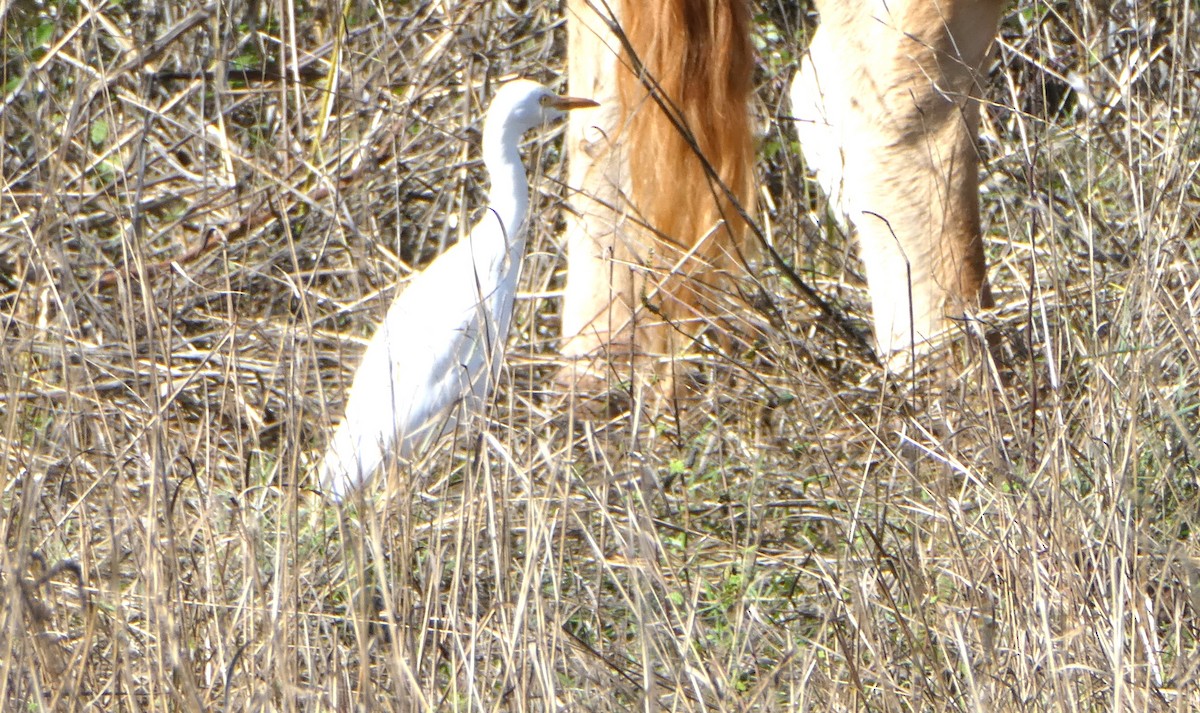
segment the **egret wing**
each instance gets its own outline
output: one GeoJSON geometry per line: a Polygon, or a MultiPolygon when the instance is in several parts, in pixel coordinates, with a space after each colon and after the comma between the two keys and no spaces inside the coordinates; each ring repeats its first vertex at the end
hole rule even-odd
{"type": "Polygon", "coordinates": [[[508,325],[513,294],[497,295],[497,286],[508,271],[491,255],[481,255],[468,240],[452,247],[412,280],[395,299],[379,329],[371,339],[348,395],[346,413],[329,447],[321,468],[322,488],[339,498],[381,466],[386,454],[394,450],[400,458],[410,458],[419,447],[454,426],[453,416],[464,399],[470,400],[466,407],[473,410],[486,392],[494,368],[488,369],[489,362],[497,367],[508,325]]]}

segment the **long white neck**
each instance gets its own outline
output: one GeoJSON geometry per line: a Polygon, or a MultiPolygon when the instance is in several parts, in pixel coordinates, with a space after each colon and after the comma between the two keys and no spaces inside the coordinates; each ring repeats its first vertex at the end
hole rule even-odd
{"type": "Polygon", "coordinates": [[[523,227],[529,203],[529,193],[526,175],[518,149],[521,132],[507,122],[495,121],[486,121],[483,134],[483,160],[490,179],[489,206],[503,226],[507,250],[519,249],[523,251],[523,227]]]}

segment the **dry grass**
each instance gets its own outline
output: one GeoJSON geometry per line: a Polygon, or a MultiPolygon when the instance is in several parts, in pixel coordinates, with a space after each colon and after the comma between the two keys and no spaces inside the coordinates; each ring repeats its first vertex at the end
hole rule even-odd
{"type": "MultiPolygon", "coordinates": [[[[1007,384],[977,364],[956,384],[885,382],[771,269],[755,272],[767,295],[736,312],[739,349],[694,359],[707,387],[688,409],[587,424],[543,380],[555,350],[555,299],[564,266],[556,226],[562,174],[555,142],[534,141],[539,213],[508,365],[488,422],[340,513],[312,496],[309,464],[336,414],[363,336],[403,276],[463,234],[482,201],[477,152],[479,110],[495,81],[512,73],[553,81],[562,69],[563,29],[557,7],[472,0],[290,10],[291,6],[52,2],[5,4],[0,213],[2,428],[0,695],[7,709],[450,710],[853,710],[1188,710],[1200,707],[1197,556],[1200,377],[1197,159],[1200,47],[1194,3],[1020,2],[1005,19],[985,111],[984,206],[998,310],[987,317],[1013,355],[1007,384]],[[1086,79],[1094,108],[1059,101],[1072,72],[1086,79]]],[[[783,2],[761,0],[764,210],[761,223],[802,276],[861,329],[869,308],[845,239],[821,227],[779,100],[809,20],[783,2]]]]}

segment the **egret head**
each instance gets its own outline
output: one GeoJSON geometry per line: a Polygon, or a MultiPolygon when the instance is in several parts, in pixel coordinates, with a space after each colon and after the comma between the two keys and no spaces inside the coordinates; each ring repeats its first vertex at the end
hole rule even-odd
{"type": "Polygon", "coordinates": [[[587,99],[560,96],[541,84],[530,80],[519,79],[503,84],[495,95],[488,111],[485,123],[485,133],[489,133],[488,126],[504,127],[502,133],[519,135],[529,130],[561,118],[565,112],[573,109],[598,106],[597,102],[587,99]]]}

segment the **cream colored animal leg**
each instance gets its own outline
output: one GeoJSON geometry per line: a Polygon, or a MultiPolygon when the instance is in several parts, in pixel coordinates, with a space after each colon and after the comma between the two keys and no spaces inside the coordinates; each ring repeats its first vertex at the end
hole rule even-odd
{"type": "MultiPolygon", "coordinates": [[[[568,4],[568,70],[570,91],[592,97],[602,106],[586,116],[571,116],[567,133],[567,146],[569,185],[579,190],[570,196],[566,231],[568,266],[562,312],[563,356],[586,357],[610,348],[611,339],[631,325],[644,280],[636,267],[641,262],[627,241],[626,234],[636,229],[624,216],[628,191],[627,164],[616,141],[622,119],[618,91],[618,71],[619,43],[586,0],[572,0],[568,4]]],[[[631,341],[631,335],[623,333],[622,338],[631,341]]],[[[620,3],[612,2],[615,11],[620,3]]]]}
{"type": "Polygon", "coordinates": [[[995,31],[1001,3],[996,0],[827,0],[817,3],[822,22],[792,87],[793,110],[804,154],[835,209],[855,227],[871,293],[877,348],[883,356],[926,349],[957,316],[990,300],[986,284],[978,205],[976,138],[978,116],[976,75],[995,31]]]}
{"type": "Polygon", "coordinates": [[[750,14],[744,0],[659,0],[652,4],[634,0],[607,3],[573,0],[568,5],[570,90],[600,99],[610,110],[571,123],[568,144],[571,181],[581,190],[571,204],[577,214],[568,223],[568,274],[563,310],[564,356],[608,356],[614,364],[629,363],[632,355],[642,364],[654,362],[656,389],[671,394],[674,375],[673,359],[707,323],[723,287],[725,270],[736,269],[746,250],[738,248],[746,229],[733,204],[753,210],[753,154],[748,107],[753,84],[753,50],[747,25],[750,14]],[[617,8],[632,52],[625,54],[596,13],[617,8]],[[639,64],[656,85],[657,101],[629,68],[639,64]],[[731,201],[712,180],[705,163],[738,198],[731,201]]]}

